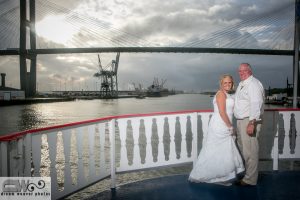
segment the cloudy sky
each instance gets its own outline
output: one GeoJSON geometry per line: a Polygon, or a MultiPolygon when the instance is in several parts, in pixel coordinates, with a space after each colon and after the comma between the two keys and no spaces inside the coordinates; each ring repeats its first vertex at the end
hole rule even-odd
{"type": "MultiPolygon", "coordinates": [[[[294,0],[163,0],[138,1],[134,0],[90,0],[86,1],[72,0],[66,0],[62,2],[57,0],[36,0],[37,8],[37,16],[36,31],[38,36],[37,41],[37,48],[76,47],[159,46],[175,46],[254,48],[292,49],[293,24],[283,20],[295,15],[293,8],[285,10],[294,0]],[[253,23],[272,15],[276,16],[274,20],[268,20],[268,23],[253,23]],[[204,45],[201,41],[213,37],[204,45]],[[245,26],[234,26],[241,23],[245,26]],[[217,33],[221,33],[219,38],[217,33]]],[[[289,56],[244,55],[196,53],[121,53],[118,73],[119,89],[126,90],[132,87],[132,83],[141,84],[145,87],[149,86],[155,77],[161,80],[167,80],[165,87],[181,90],[209,91],[218,89],[218,79],[221,74],[226,73],[232,74],[238,83],[237,66],[242,62],[247,62],[251,64],[254,70],[254,74],[261,80],[265,88],[272,87],[285,87],[287,78],[292,81],[293,58],[289,56]]],[[[99,89],[99,80],[92,75],[99,71],[97,54],[62,54],[58,55],[38,55],[37,74],[37,87],[39,91],[60,90],[92,90],[99,89]]],[[[0,49],[17,48],[18,39],[11,39],[17,35],[9,32],[17,30],[17,28],[3,28],[7,24],[14,25],[17,18],[5,12],[15,6],[12,2],[18,3],[18,0],[0,0],[0,34],[2,38],[0,45],[0,49]]],[[[0,56],[0,73],[6,73],[6,86],[19,88],[19,64],[17,56],[0,56]]],[[[102,65],[108,66],[115,57],[116,53],[100,53],[102,65]]]]}

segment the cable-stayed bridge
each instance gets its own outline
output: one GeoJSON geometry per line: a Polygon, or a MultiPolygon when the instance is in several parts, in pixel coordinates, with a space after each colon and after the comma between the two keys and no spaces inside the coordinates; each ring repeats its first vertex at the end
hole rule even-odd
{"type": "MultiPolygon", "coordinates": [[[[292,50],[294,45],[295,7],[294,0],[288,0],[275,9],[247,18],[242,21],[232,22],[232,25],[225,25],[209,32],[204,32],[187,37],[182,41],[176,40],[162,43],[148,40],[134,32],[126,32],[120,28],[116,28],[101,19],[90,17],[69,9],[51,1],[47,0],[35,0],[35,6],[36,52],[42,54],[53,53],[52,50],[56,49],[57,53],[68,51],[65,49],[83,49],[71,52],[87,51],[95,47],[96,51],[110,52],[114,50],[125,52],[206,52],[199,49],[202,48],[210,52],[218,52],[211,49],[226,49],[219,52],[222,53],[234,53],[229,49],[250,49],[249,53],[254,53],[254,50],[267,50],[266,52],[272,52],[277,55],[276,50],[286,54],[292,50]],[[52,18],[48,16],[57,16],[71,32],[76,32],[76,34],[71,34],[67,41],[48,40],[45,37],[38,28],[39,21],[44,20],[50,22],[52,18]]],[[[0,41],[0,46],[1,54],[15,54],[20,45],[20,5],[18,0],[5,1],[1,2],[0,22],[1,26],[0,31],[1,36],[0,41]]],[[[56,37],[65,37],[60,27],[55,24],[49,25],[48,31],[58,36],[56,37]]],[[[29,51],[33,51],[30,47],[28,42],[26,49],[29,51]]],[[[31,22],[25,19],[26,24],[31,22]]],[[[161,30],[157,30],[158,35],[161,30]]],[[[186,32],[190,32],[187,28],[186,32]]],[[[248,53],[244,50],[243,53],[248,53]]]]}
{"type": "MultiPolygon", "coordinates": [[[[276,7],[254,15],[249,15],[240,20],[233,20],[229,23],[210,29],[206,29],[206,27],[200,27],[198,32],[192,34],[188,28],[179,34],[170,35],[171,39],[159,40],[152,40],[140,34],[142,32],[129,29],[125,30],[107,22],[103,13],[102,18],[92,17],[84,13],[81,13],[80,9],[75,10],[49,0],[31,0],[27,2],[20,0],[5,0],[0,3],[1,10],[0,13],[0,55],[20,55],[20,77],[21,87],[30,96],[35,93],[36,78],[36,56],[40,54],[87,53],[112,52],[164,52],[187,53],[212,53],[251,54],[274,55],[286,55],[295,56],[295,27],[297,19],[295,16],[296,5],[294,0],[290,0],[284,1],[276,7]],[[31,60],[30,75],[31,78],[26,78],[26,60],[31,60]],[[48,27],[43,27],[40,22],[42,21],[49,22],[48,27]],[[45,30],[54,37],[49,39],[45,30]],[[50,25],[53,21],[57,23],[50,25]],[[30,84],[26,83],[30,80],[30,84]],[[29,88],[25,87],[29,84],[29,88]]],[[[157,31],[157,34],[165,30],[159,29],[150,31],[157,31]]],[[[189,23],[193,24],[193,18],[191,18],[189,23]]]]}

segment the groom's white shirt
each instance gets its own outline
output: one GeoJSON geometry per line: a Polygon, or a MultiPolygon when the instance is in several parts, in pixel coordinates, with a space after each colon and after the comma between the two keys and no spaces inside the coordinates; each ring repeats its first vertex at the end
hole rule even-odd
{"type": "Polygon", "coordinates": [[[250,77],[249,77],[245,80],[240,82],[236,91],[235,96],[234,114],[237,119],[243,119],[247,117],[251,120],[255,119],[257,121],[261,120],[261,117],[263,113],[264,97],[265,97],[264,93],[264,89],[263,86],[260,81],[251,75],[250,77]]]}

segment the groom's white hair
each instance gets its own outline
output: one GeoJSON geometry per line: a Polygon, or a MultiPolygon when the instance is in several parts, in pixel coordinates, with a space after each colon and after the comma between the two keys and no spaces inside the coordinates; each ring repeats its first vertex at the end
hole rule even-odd
{"type": "Polygon", "coordinates": [[[240,66],[243,66],[241,65],[246,66],[252,73],[252,68],[250,64],[248,63],[241,63],[240,66]]]}

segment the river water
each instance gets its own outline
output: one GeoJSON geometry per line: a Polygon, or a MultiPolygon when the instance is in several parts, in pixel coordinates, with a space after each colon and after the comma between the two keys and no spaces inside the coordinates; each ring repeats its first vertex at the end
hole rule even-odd
{"type": "Polygon", "coordinates": [[[155,112],[201,109],[212,109],[211,101],[211,97],[207,95],[193,94],[179,94],[166,97],[154,98],[156,97],[142,99],[130,98],[110,99],[106,100],[102,99],[86,100],[79,100],[62,102],[46,103],[42,103],[27,105],[20,105],[0,107],[1,118],[0,123],[0,135],[35,128],[39,128],[49,126],[98,118],[107,116],[127,114],[133,114],[155,112]]]}
{"type": "MultiPolygon", "coordinates": [[[[79,100],[62,102],[42,103],[27,105],[17,105],[0,107],[0,136],[20,131],[56,125],[87,120],[109,116],[127,114],[134,114],[156,112],[160,112],[202,109],[212,109],[212,99],[209,95],[193,94],[179,94],[165,97],[140,99],[132,98],[126,98],[103,100],[104,99],[84,100],[79,100]]],[[[270,105],[266,105],[266,108],[270,108],[270,105]]]]}

